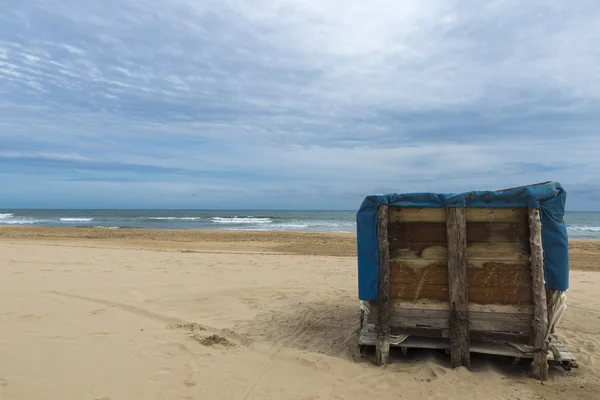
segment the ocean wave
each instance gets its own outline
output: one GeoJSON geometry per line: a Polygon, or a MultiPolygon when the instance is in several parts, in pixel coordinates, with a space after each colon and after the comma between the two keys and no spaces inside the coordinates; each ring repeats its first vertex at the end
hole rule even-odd
{"type": "Polygon", "coordinates": [[[600,232],[600,226],[568,226],[566,231],[573,232],[600,232]]]}
{"type": "Polygon", "coordinates": [[[190,220],[199,220],[202,218],[200,217],[149,217],[145,219],[152,220],[185,220],[183,221],[190,220]]]}
{"type": "Polygon", "coordinates": [[[285,230],[288,229],[305,229],[311,226],[309,224],[299,223],[277,223],[279,224],[274,224],[270,226],[271,228],[276,229],[280,228],[285,230]]]}
{"type": "Polygon", "coordinates": [[[319,221],[315,221],[313,222],[309,222],[310,226],[321,227],[330,227],[335,228],[348,227],[352,227],[356,226],[355,222],[337,222],[319,221]]]}
{"type": "Polygon", "coordinates": [[[0,213],[0,219],[6,219],[14,217],[14,214],[10,213],[0,213]]]}
{"type": "Polygon", "coordinates": [[[212,220],[214,223],[225,224],[269,224],[272,222],[271,218],[246,217],[213,217],[212,220]]]}
{"type": "Polygon", "coordinates": [[[94,226],[91,228],[102,229],[108,229],[110,230],[119,229],[122,227],[116,226],[94,226]]]}
{"type": "Polygon", "coordinates": [[[94,218],[60,218],[60,221],[63,222],[89,222],[94,220],[94,218]]]}
{"type": "Polygon", "coordinates": [[[284,231],[289,230],[303,230],[311,227],[307,224],[281,223],[279,224],[271,224],[267,225],[263,224],[258,224],[247,226],[240,228],[229,228],[225,230],[245,230],[268,231],[276,231],[280,230],[284,231]]]}
{"type": "Polygon", "coordinates": [[[31,225],[45,223],[49,221],[47,220],[38,219],[24,218],[14,218],[10,219],[1,219],[0,221],[0,225],[31,225]]]}

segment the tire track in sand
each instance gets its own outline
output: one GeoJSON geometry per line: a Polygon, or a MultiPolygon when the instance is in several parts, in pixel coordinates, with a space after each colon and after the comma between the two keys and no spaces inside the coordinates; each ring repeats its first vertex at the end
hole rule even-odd
{"type": "Polygon", "coordinates": [[[109,307],[114,307],[141,317],[148,318],[158,322],[170,324],[184,323],[188,322],[182,319],[158,313],[139,307],[128,304],[112,301],[91,297],[78,295],[56,291],[49,291],[49,293],[60,296],[75,299],[82,300],[109,307]]]}
{"type": "Polygon", "coordinates": [[[311,321],[310,318],[316,311],[306,311],[299,325],[291,334],[280,336],[270,348],[267,361],[261,366],[258,374],[253,378],[240,400],[245,400],[249,399],[264,376],[271,368],[277,359],[277,355],[281,349],[282,346],[290,346],[297,342],[301,337],[305,335],[309,328],[332,313],[328,312],[323,313],[315,319],[311,321]]]}

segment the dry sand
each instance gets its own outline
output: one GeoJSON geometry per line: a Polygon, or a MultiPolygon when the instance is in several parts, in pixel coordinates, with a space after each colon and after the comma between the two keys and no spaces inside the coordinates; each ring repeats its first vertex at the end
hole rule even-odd
{"type": "Polygon", "coordinates": [[[354,235],[262,232],[192,232],[22,228],[1,228],[0,239],[0,399],[56,399],[65,400],[78,399],[306,399],[600,399],[600,300],[598,296],[600,241],[573,242],[571,246],[572,269],[567,311],[557,334],[579,360],[581,368],[568,372],[552,369],[550,380],[543,385],[527,377],[525,367],[514,367],[505,357],[474,357],[472,371],[450,369],[445,355],[432,351],[410,351],[407,359],[393,352],[391,363],[384,368],[375,367],[370,360],[361,358],[356,345],[358,313],[355,243],[354,235]]]}

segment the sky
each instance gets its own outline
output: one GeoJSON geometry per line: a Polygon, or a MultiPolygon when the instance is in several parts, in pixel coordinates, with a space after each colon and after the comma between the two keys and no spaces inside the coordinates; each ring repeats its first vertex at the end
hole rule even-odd
{"type": "Polygon", "coordinates": [[[453,192],[502,188],[550,180],[561,182],[568,193],[567,210],[600,210],[600,3],[594,0],[501,1],[263,0],[0,0],[0,208],[155,208],[356,209],[366,195],[396,192],[453,192]]]}

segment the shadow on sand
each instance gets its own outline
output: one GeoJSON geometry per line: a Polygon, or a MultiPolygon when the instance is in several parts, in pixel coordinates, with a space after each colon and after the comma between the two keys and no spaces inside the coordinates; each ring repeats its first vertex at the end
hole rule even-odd
{"type": "MultiPolygon", "coordinates": [[[[335,300],[327,302],[299,302],[283,308],[272,309],[261,312],[250,326],[243,327],[247,335],[257,342],[268,343],[272,346],[292,348],[344,359],[375,367],[374,348],[366,348],[361,354],[358,344],[358,337],[360,321],[360,311],[358,302],[352,299],[344,300],[335,300]]],[[[522,380],[527,377],[530,369],[528,359],[523,359],[515,365],[513,358],[472,353],[470,371],[474,373],[493,372],[501,375],[506,379],[522,380]]],[[[425,364],[435,366],[437,370],[451,370],[449,357],[444,350],[422,349],[409,349],[405,357],[399,348],[391,348],[389,363],[385,368],[402,370],[407,368],[425,364]]],[[[565,371],[558,367],[550,367],[550,376],[565,375],[565,371]]]]}

